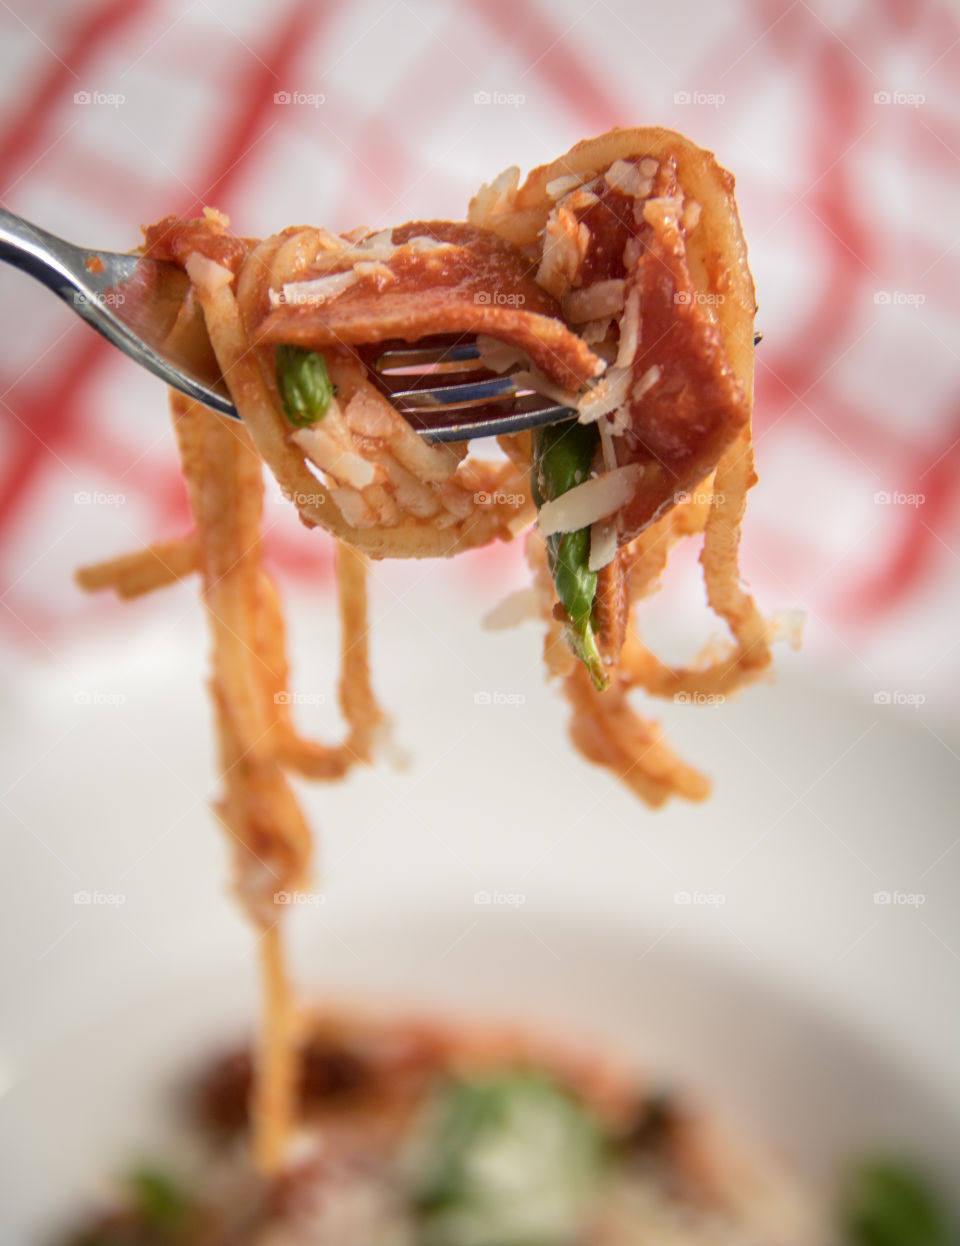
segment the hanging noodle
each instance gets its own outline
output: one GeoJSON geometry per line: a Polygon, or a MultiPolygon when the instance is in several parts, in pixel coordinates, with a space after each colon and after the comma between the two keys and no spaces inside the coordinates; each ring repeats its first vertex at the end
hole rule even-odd
{"type": "Polygon", "coordinates": [[[571,710],[570,735],[580,752],[654,807],[674,795],[698,801],[708,794],[708,780],[673,754],[657,724],[635,712],[630,693],[727,695],[769,670],[771,629],[739,581],[738,550],[746,493],[754,482],[751,436],[754,295],[728,173],[681,136],[652,129],[613,131],[520,180],[514,169],[481,190],[471,205],[469,224],[422,222],[378,234],[294,228],[258,243],[236,238],[216,211],[190,222],[170,218],[147,230],[146,252],[185,267],[192,287],[181,325],[203,324],[243,423],[227,420],[175,393],[171,405],[194,526],[192,533],[80,571],[80,584],[130,598],[198,572],[212,646],[211,694],[216,713],[222,788],[216,811],[233,847],[235,890],[259,933],[265,1013],[252,1106],[255,1158],[265,1172],[281,1166],[293,1119],[295,1008],[284,967],[281,906],[309,877],[312,838],[287,776],[333,781],[372,759],[385,724],[369,676],[366,558],[441,557],[519,535],[536,519],[529,434],[500,438],[501,461],[477,460],[466,447],[424,442],[375,383],[366,349],[390,340],[479,333],[495,369],[520,360],[532,385],[579,408],[582,423],[596,423],[599,441],[588,496],[628,481],[629,495],[617,514],[599,513],[590,535],[601,551],[594,619],[609,685],[600,692],[568,646],[570,617],[559,603],[543,538],[531,530],[527,546],[549,675],[560,679],[571,710]],[[264,464],[307,526],[323,528],[336,539],[341,641],[339,700],[347,734],[338,745],[303,739],[293,724],[282,610],[261,551],[264,464]],[[707,603],[729,628],[730,640],[688,668],[666,665],[645,648],[637,629],[635,605],[656,589],[676,541],[699,536],[707,603]],[[320,352],[336,394],[322,420],[298,432],[285,414],[277,381],[278,342],[320,352]]]}

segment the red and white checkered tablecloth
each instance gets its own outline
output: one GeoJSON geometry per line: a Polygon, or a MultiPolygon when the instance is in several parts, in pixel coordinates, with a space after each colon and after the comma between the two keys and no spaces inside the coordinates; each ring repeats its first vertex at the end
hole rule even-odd
{"type": "MultiPolygon", "coordinates": [[[[756,425],[761,486],[754,492],[745,543],[744,572],[765,604],[807,610],[811,652],[862,671],[865,682],[936,688],[939,701],[960,676],[960,377],[956,344],[960,339],[960,14],[945,0],[809,0],[637,5],[621,0],[434,0],[163,2],[159,0],[5,0],[0,5],[0,198],[6,206],[78,242],[124,249],[137,243],[139,224],[216,204],[245,235],[261,235],[300,221],[341,228],[463,215],[471,192],[510,162],[527,168],[614,124],[662,123],[684,130],[734,171],[760,300],[756,425]]],[[[188,519],[160,388],[19,273],[0,271],[0,548],[2,637],[8,653],[45,660],[66,634],[94,625],[115,607],[76,594],[69,579],[74,564],[183,529],[188,519]]],[[[272,553],[283,570],[323,581],[330,545],[290,521],[272,530],[272,553]]],[[[503,548],[479,563],[492,578],[519,553],[503,548]]]]}

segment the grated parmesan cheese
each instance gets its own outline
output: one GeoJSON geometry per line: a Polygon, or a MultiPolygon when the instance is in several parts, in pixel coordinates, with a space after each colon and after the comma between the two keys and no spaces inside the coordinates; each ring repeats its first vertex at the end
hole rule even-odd
{"type": "Polygon", "coordinates": [[[480,361],[489,369],[498,374],[502,374],[517,363],[530,364],[529,358],[525,352],[512,345],[486,335],[478,334],[476,340],[480,361]]]}
{"type": "Polygon", "coordinates": [[[581,175],[566,175],[554,179],[547,183],[545,188],[547,196],[553,200],[559,199],[572,190],[578,187],[582,181],[581,175]]]}
{"type": "Polygon", "coordinates": [[[514,208],[521,172],[518,166],[511,166],[498,175],[491,183],[482,185],[470,203],[468,217],[470,223],[486,227],[490,227],[494,220],[511,212],[514,208]]]}
{"type": "Polygon", "coordinates": [[[612,316],[621,310],[624,305],[625,282],[620,277],[596,282],[583,288],[567,290],[562,300],[562,308],[565,320],[569,323],[577,324],[612,316]]]}
{"type": "Polygon", "coordinates": [[[602,519],[596,521],[591,525],[590,538],[590,549],[588,561],[588,571],[597,572],[610,563],[616,555],[618,547],[618,537],[616,519],[602,519]]]}
{"type": "Polygon", "coordinates": [[[638,198],[645,198],[652,192],[652,182],[649,176],[644,175],[641,168],[629,161],[618,159],[609,167],[604,176],[605,180],[610,188],[638,198]]]}
{"type": "Polygon", "coordinates": [[[632,390],[631,396],[634,401],[638,401],[651,389],[658,383],[661,378],[662,373],[659,365],[653,365],[645,371],[637,381],[632,390]]]}
{"type": "Polygon", "coordinates": [[[578,531],[616,512],[630,499],[644,471],[641,464],[630,464],[585,481],[553,500],[544,503],[539,512],[538,525],[541,535],[545,537],[558,533],[578,531]]]}
{"type": "Polygon", "coordinates": [[[357,489],[362,489],[373,483],[377,476],[376,466],[361,455],[344,447],[319,425],[294,431],[291,437],[317,466],[338,481],[357,489]]]}
{"type": "Polygon", "coordinates": [[[211,294],[215,292],[232,281],[234,277],[232,270],[210,259],[199,252],[192,252],[187,258],[185,267],[190,280],[194,286],[211,294]]]}
{"type": "Polygon", "coordinates": [[[537,620],[540,616],[540,602],[537,590],[533,586],[510,592],[480,619],[482,630],[496,631],[509,629],[529,620],[537,620]]]}
{"type": "Polygon", "coordinates": [[[352,270],[332,274],[328,276],[301,281],[284,283],[280,295],[272,289],[269,294],[271,307],[286,304],[299,305],[318,305],[333,301],[352,285],[360,279],[358,274],[352,270]]]}
{"type": "Polygon", "coordinates": [[[578,334],[587,345],[595,345],[604,342],[608,335],[613,321],[609,316],[603,319],[591,320],[579,327],[578,334]]]}
{"type": "Polygon", "coordinates": [[[593,422],[622,406],[627,398],[631,375],[630,369],[613,367],[576,403],[580,422],[585,424],[593,422]]]}
{"type": "Polygon", "coordinates": [[[694,230],[699,223],[701,215],[701,204],[695,200],[688,200],[685,205],[681,222],[684,228],[688,233],[694,230]]]}
{"type": "Polygon", "coordinates": [[[633,364],[640,341],[641,326],[640,321],[640,289],[634,285],[627,296],[623,315],[620,322],[620,339],[618,352],[615,363],[616,368],[629,369],[633,364]]]}

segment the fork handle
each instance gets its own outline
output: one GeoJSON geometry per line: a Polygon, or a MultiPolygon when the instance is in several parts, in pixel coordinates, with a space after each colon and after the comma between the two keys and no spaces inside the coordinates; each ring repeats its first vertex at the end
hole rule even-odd
{"type": "Polygon", "coordinates": [[[225,415],[237,416],[212,355],[205,361],[194,352],[171,355],[167,335],[181,307],[187,276],[171,265],[143,259],[138,255],[85,249],[56,236],[9,211],[0,208],[0,258],[41,282],[76,314],[122,352],[166,382],[225,415]]]}
{"type": "MultiPolygon", "coordinates": [[[[144,341],[144,324],[127,324],[102,303],[102,295],[134,272],[138,256],[85,250],[37,226],[10,211],[0,208],[0,258],[42,283],[115,346],[167,382],[226,415],[240,418],[222,384],[175,369],[164,356],[160,343],[144,341]],[[98,255],[102,261],[100,274],[91,273],[85,262],[98,255]]],[[[426,439],[440,441],[463,441],[474,437],[517,432],[571,418],[577,413],[565,407],[549,404],[533,412],[514,412],[472,420],[466,411],[461,419],[449,424],[431,426],[429,420],[410,420],[414,431],[426,439]]]]}
{"type": "Polygon", "coordinates": [[[62,239],[41,229],[19,216],[5,209],[0,209],[0,258],[37,279],[62,298],[70,298],[69,291],[81,288],[71,276],[71,261],[76,264],[79,249],[62,239]]]}

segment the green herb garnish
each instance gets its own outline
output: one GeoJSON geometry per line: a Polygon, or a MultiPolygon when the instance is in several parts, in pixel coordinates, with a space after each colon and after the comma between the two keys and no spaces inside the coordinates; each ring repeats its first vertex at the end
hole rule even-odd
{"type": "MultiPolygon", "coordinates": [[[[605,689],[609,680],[598,646],[592,619],[596,596],[597,574],[589,570],[590,528],[584,528],[572,533],[554,534],[546,538],[548,562],[559,600],[568,615],[567,638],[574,652],[587,668],[597,690],[605,689]]],[[[588,478],[598,440],[597,427],[570,421],[535,430],[533,434],[532,482],[534,499],[538,509],[546,501],[552,501],[588,478]]]]}
{"type": "Polygon", "coordinates": [[[511,1071],[452,1081],[442,1089],[428,1129],[417,1204],[422,1224],[421,1241],[427,1246],[552,1246],[577,1240],[583,1218],[600,1181],[605,1154],[605,1138],[595,1117],[559,1085],[542,1073],[511,1071]]]}
{"type": "Polygon", "coordinates": [[[957,1239],[948,1227],[946,1215],[935,1193],[925,1178],[909,1166],[889,1159],[870,1159],[859,1164],[852,1173],[845,1193],[842,1221],[852,1246],[956,1246],[957,1239]]]}
{"type": "Polygon", "coordinates": [[[334,393],[323,358],[319,353],[288,344],[279,344],[276,348],[276,375],[284,411],[290,422],[299,427],[307,427],[318,421],[326,414],[334,393]]]}
{"type": "Polygon", "coordinates": [[[177,1232],[184,1226],[191,1212],[191,1201],[179,1185],[165,1174],[151,1168],[142,1168],[129,1175],[128,1182],[136,1210],[145,1225],[157,1234],[168,1235],[171,1241],[175,1241],[177,1232]]]}

